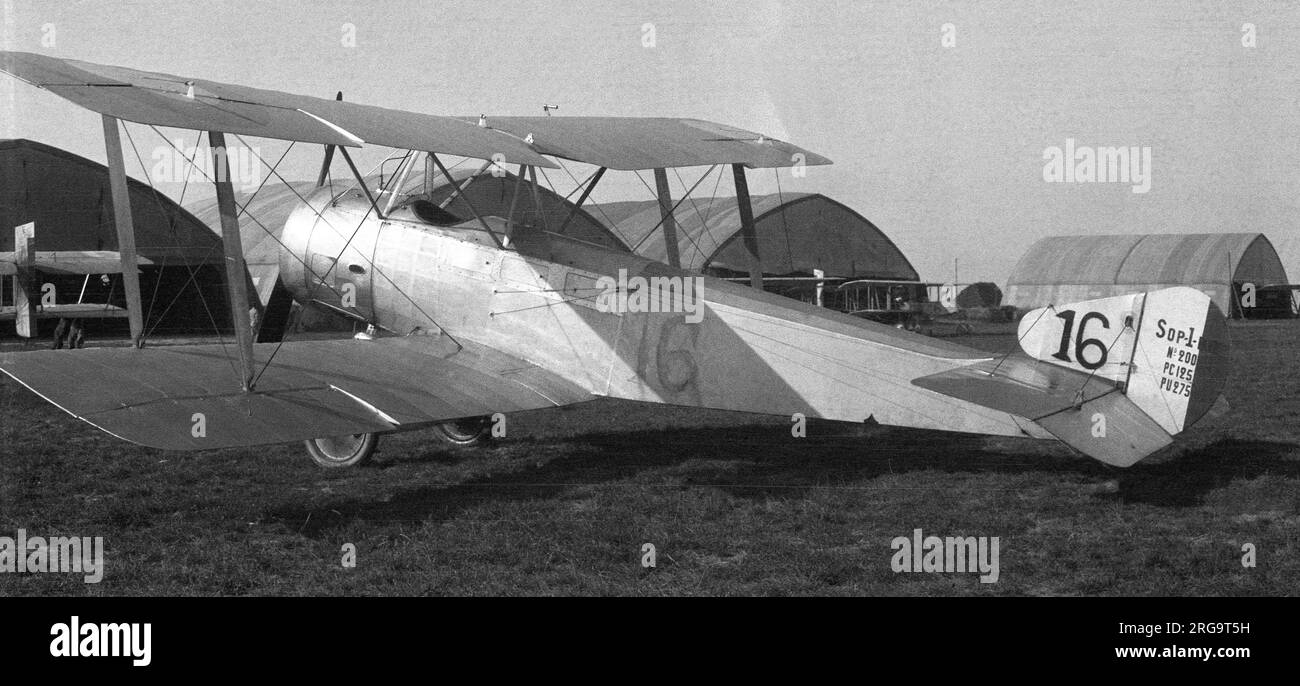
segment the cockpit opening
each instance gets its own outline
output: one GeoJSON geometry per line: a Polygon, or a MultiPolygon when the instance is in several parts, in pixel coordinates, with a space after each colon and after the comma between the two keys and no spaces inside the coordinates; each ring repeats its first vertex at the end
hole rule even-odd
{"type": "Polygon", "coordinates": [[[422,221],[439,226],[449,226],[461,223],[467,220],[423,198],[417,198],[410,201],[409,205],[413,214],[422,221]]]}

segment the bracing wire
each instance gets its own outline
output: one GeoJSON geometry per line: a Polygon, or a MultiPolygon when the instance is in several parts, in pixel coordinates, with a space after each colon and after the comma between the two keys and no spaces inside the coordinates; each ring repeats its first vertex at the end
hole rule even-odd
{"type": "Polygon", "coordinates": [[[787,252],[792,272],[795,268],[795,264],[788,225],[788,219],[786,215],[786,207],[780,181],[780,169],[775,167],[773,168],[778,194],[778,200],[780,208],[785,243],[787,248],[787,252]]]}
{"type": "Polygon", "coordinates": [[[1016,351],[1026,335],[1033,329],[1048,311],[1055,311],[1055,306],[1052,304],[1048,304],[1031,325],[1024,333],[1018,337],[1016,346],[1009,348],[1007,352],[1001,357],[993,369],[989,372],[990,376],[997,372],[998,368],[1016,351]]]}
{"type": "MultiPolygon", "coordinates": [[[[464,346],[416,301],[369,258],[362,256],[375,274],[379,275],[386,281],[422,315],[452,341],[460,350],[464,346]]],[[[348,239],[332,261],[337,265],[370,215],[377,207],[372,203],[358,222],[348,239]]],[[[279,341],[264,365],[253,380],[254,385],[269,367],[288,337],[286,336],[279,341]]],[[[292,190],[296,196],[310,207],[309,203],[272,167],[259,155],[252,153],[283,183],[292,190]]],[[[319,286],[325,283],[324,278],[308,266],[308,270],[314,277],[306,299],[311,300],[319,286]]],[[[320,218],[325,219],[313,206],[312,211],[320,218]]],[[[237,134],[236,138],[244,142],[237,134]]],[[[401,190],[394,188],[394,193],[401,190]]]]}
{"type": "MultiPolygon", "coordinates": [[[[671,216],[699,185],[708,174],[701,176],[682,198],[678,199],[675,204],[671,207],[668,214],[671,216]]],[[[660,228],[664,221],[663,216],[633,248],[634,253],[637,250],[660,228]]],[[[648,186],[638,172],[634,172],[646,187],[656,198],[659,194],[648,186]]]]}
{"type": "MultiPolygon", "coordinates": [[[[267,227],[255,216],[250,212],[245,204],[236,201],[236,205],[239,209],[241,216],[246,214],[248,218],[254,222],[265,233],[273,239],[286,253],[290,255],[301,264],[310,272],[310,265],[300,257],[288,249],[278,236],[267,227]]],[[[154,131],[175,150],[183,156],[190,164],[192,169],[197,170],[206,179],[210,182],[214,180],[204,171],[190,158],[168,141],[156,127],[150,126],[154,131]]],[[[276,175],[302,202],[306,203],[306,201],[300,193],[281,177],[277,173],[276,175]]],[[[164,311],[164,316],[171,306],[175,304],[179,296],[176,296],[164,311]]],[[[212,252],[218,244],[214,244],[207,252],[204,257],[212,253],[212,252]]],[[[330,286],[330,289],[334,294],[339,295],[337,290],[330,286]]],[[[317,216],[324,220],[320,213],[316,212],[317,216]]],[[[191,281],[194,281],[195,275],[191,274],[191,281]]],[[[188,287],[189,281],[182,288],[188,287]]]]}
{"type": "MultiPolygon", "coordinates": [[[[712,165],[704,173],[694,186],[687,190],[683,198],[689,200],[696,215],[701,218],[701,226],[702,234],[707,233],[708,229],[707,225],[703,223],[703,219],[700,215],[699,209],[692,195],[694,190],[704,178],[711,174],[718,165],[712,165]]],[[[707,260],[709,256],[700,248],[697,241],[685,227],[682,227],[682,233],[690,243],[695,252],[699,254],[702,259],[707,260]]],[[[673,168],[674,174],[682,188],[686,189],[686,185],[677,169],[673,168]]]]}
{"type": "MultiPolygon", "coordinates": [[[[223,354],[231,364],[234,371],[238,375],[238,370],[234,366],[234,360],[227,354],[226,342],[220,332],[220,328],[200,288],[196,288],[200,302],[203,306],[220,344],[223,354]]],[[[144,164],[129,128],[124,121],[121,126],[125,133],[139,164],[144,168],[144,164]]],[[[163,215],[167,216],[161,202],[160,195],[148,174],[144,174],[151,190],[151,194],[163,215]]],[[[186,260],[182,260],[189,276],[187,283],[193,282],[197,284],[197,277],[194,269],[186,260]]],[[[179,246],[177,237],[173,234],[173,239],[177,241],[177,248],[179,246]]],[[[134,226],[128,229],[134,231],[134,226]]]]}
{"type": "MultiPolygon", "coordinates": [[[[608,214],[602,206],[594,201],[594,189],[592,194],[588,196],[592,201],[590,204],[596,208],[605,220],[606,224],[622,241],[625,245],[629,245],[628,236],[608,214]]],[[[586,182],[579,182],[577,178],[568,168],[562,159],[559,160],[560,166],[579,187],[586,182]]],[[[589,180],[594,177],[596,172],[587,178],[589,180]]]]}

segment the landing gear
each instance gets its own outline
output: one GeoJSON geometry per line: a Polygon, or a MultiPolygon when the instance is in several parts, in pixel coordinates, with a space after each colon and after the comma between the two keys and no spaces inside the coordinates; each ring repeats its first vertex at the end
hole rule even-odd
{"type": "Polygon", "coordinates": [[[894,326],[896,328],[908,331],[919,331],[921,324],[921,318],[917,315],[913,314],[901,317],[895,322],[894,326]]]}
{"type": "MultiPolygon", "coordinates": [[[[379,441],[379,433],[362,433],[307,440],[304,444],[311,459],[318,465],[325,468],[345,468],[366,464],[372,460],[379,441]]],[[[435,434],[445,442],[459,446],[480,446],[491,440],[493,424],[490,416],[466,418],[437,424],[433,427],[435,434]]]]}
{"type": "Polygon", "coordinates": [[[335,437],[312,439],[304,442],[311,459],[323,468],[341,468],[355,466],[370,462],[377,447],[379,435],[375,433],[363,433],[335,437]]]}
{"type": "Polygon", "coordinates": [[[439,424],[434,428],[439,437],[451,444],[461,446],[472,446],[486,444],[491,438],[492,423],[490,415],[480,417],[472,417],[439,424]]]}
{"type": "Polygon", "coordinates": [[[69,349],[75,349],[84,348],[84,334],[81,319],[75,319],[60,318],[55,330],[52,348],[57,350],[66,346],[69,349]]]}

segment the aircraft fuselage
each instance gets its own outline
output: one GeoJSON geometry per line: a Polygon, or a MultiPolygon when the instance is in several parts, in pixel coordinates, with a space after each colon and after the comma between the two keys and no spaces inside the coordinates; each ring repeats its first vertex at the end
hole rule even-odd
{"type": "Polygon", "coordinates": [[[686,272],[641,257],[516,224],[508,233],[505,220],[487,218],[496,238],[475,221],[443,228],[397,212],[381,221],[363,196],[351,195],[332,202],[325,191],[309,198],[289,219],[282,235],[281,278],[298,301],[343,311],[394,334],[445,332],[453,337],[485,344],[576,381],[593,394],[637,400],[789,416],[794,414],[860,423],[870,418],[885,424],[1003,435],[1039,435],[1009,415],[914,386],[910,380],[989,358],[985,354],[731,283],[686,272]],[[655,313],[611,306],[601,288],[622,276],[627,280],[678,277],[700,285],[699,303],[668,296],[655,313]]]}

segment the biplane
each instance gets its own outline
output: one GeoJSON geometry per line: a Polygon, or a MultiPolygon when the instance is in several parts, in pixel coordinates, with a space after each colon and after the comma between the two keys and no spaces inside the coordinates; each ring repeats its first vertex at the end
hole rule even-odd
{"type": "MultiPolygon", "coordinates": [[[[37,278],[37,272],[83,276],[87,285],[92,275],[106,275],[120,273],[123,264],[119,252],[102,250],[84,251],[41,251],[36,249],[36,228],[33,222],[14,227],[15,250],[11,252],[0,252],[0,276],[12,276],[14,304],[9,306],[0,305],[0,321],[13,320],[18,335],[29,338],[35,335],[36,322],[41,319],[75,320],[105,318],[124,318],[129,315],[125,309],[108,303],[98,304],[84,302],[85,284],[76,303],[45,302],[50,299],[50,292],[37,278]]],[[[136,265],[150,264],[146,258],[137,258],[136,265]]]]}
{"type": "Polygon", "coordinates": [[[1128,466],[1167,444],[1220,401],[1229,365],[1224,319],[1206,295],[1180,287],[1045,308],[1028,313],[1020,322],[1019,350],[996,356],[765,292],[749,202],[747,170],[828,164],[829,159],[786,142],[735,127],[700,120],[660,118],[437,116],[25,53],[2,53],[2,71],[102,115],[122,276],[134,346],[0,354],[0,370],[53,404],[117,438],[160,449],[191,450],[304,441],[318,464],[346,467],[369,459],[381,434],[432,426],[458,426],[469,439],[488,415],[574,404],[601,397],[776,415],[1057,440],[1109,465],[1128,466]],[[235,341],[214,345],[144,345],[119,126],[122,121],[208,132],[229,290],[232,315],[235,341]],[[576,205],[582,205],[607,170],[653,170],[669,253],[665,263],[568,235],[563,222],[526,221],[513,211],[521,183],[505,214],[459,216],[404,185],[414,168],[432,169],[456,185],[441,156],[473,158],[528,179],[564,160],[595,166],[576,205]],[[222,166],[230,134],[325,145],[319,187],[301,195],[277,234],[278,278],[300,304],[352,319],[366,330],[342,339],[256,342],[238,206],[222,166]],[[667,169],[709,165],[731,170],[750,264],[750,285],[709,278],[679,268],[667,169]],[[366,144],[407,151],[382,188],[361,174],[348,151],[366,144]],[[323,181],[337,151],[354,177],[343,191],[323,181]],[[620,296],[642,307],[611,307],[620,296]]]}

